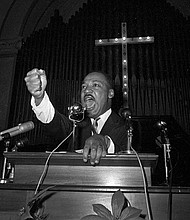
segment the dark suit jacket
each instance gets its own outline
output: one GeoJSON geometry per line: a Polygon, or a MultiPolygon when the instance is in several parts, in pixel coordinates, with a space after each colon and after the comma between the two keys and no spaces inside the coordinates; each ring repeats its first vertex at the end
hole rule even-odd
{"type": "MultiPolygon", "coordinates": [[[[124,120],[118,115],[114,112],[113,111],[105,123],[100,133],[100,134],[105,135],[107,135],[111,138],[114,143],[115,147],[115,152],[118,152],[126,149],[127,147],[127,129],[124,120]]],[[[47,133],[53,137],[60,142],[72,131],[73,127],[73,123],[65,116],[56,111],[54,118],[49,124],[45,124],[43,125],[47,133]]],[[[77,126],[75,134],[75,145],[74,147],[76,151],[76,149],[80,149],[84,148],[85,140],[92,135],[92,127],[91,123],[90,118],[86,117],[85,118],[82,122],[77,124],[77,126]]],[[[65,150],[71,151],[73,144],[73,137],[71,136],[65,144],[63,144],[65,150]]]]}

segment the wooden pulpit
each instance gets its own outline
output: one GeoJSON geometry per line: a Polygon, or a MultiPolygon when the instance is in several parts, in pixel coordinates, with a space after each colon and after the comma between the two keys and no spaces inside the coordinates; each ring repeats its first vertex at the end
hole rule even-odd
{"type": "MultiPolygon", "coordinates": [[[[44,184],[63,185],[87,186],[112,187],[137,186],[143,186],[143,182],[142,173],[139,163],[135,154],[128,154],[108,155],[104,158],[102,158],[99,165],[93,166],[88,162],[84,163],[82,159],[82,155],[77,153],[54,153],[50,158],[48,165],[48,171],[46,176],[44,180],[44,184]]],[[[6,153],[7,160],[14,166],[14,175],[13,182],[16,184],[37,184],[40,177],[42,173],[47,159],[50,153],[34,153],[16,152],[14,153],[6,153]]],[[[158,156],[153,154],[140,154],[139,157],[142,164],[145,172],[148,185],[150,186],[152,182],[152,174],[156,165],[158,156]]]]}
{"type": "MultiPolygon", "coordinates": [[[[118,190],[122,191],[133,207],[141,209],[143,215],[147,216],[147,207],[144,192],[142,173],[138,160],[134,154],[128,154],[108,155],[104,158],[102,158],[99,165],[93,166],[88,162],[84,164],[81,154],[73,153],[54,153],[51,157],[48,164],[48,169],[44,181],[38,190],[46,189],[47,187],[54,186],[47,192],[47,199],[43,203],[45,213],[49,215],[47,220],[79,220],[83,217],[89,214],[95,214],[93,210],[93,204],[102,204],[111,211],[111,199],[114,193],[118,190]]],[[[4,184],[0,184],[0,219],[7,220],[21,220],[23,215],[20,215],[23,210],[27,208],[28,201],[32,198],[37,187],[38,182],[43,172],[49,153],[33,152],[9,152],[4,155],[14,168],[14,173],[13,182],[8,182],[4,184]]],[[[146,175],[147,183],[150,195],[150,199],[153,212],[154,220],[167,220],[168,187],[158,187],[152,186],[152,175],[156,166],[158,156],[153,154],[140,154],[139,157],[146,175]]],[[[190,218],[190,212],[188,206],[190,199],[190,192],[189,188],[184,189],[180,188],[172,189],[174,199],[173,204],[174,216],[173,220],[181,219],[186,220],[190,218]],[[183,207],[183,215],[178,213],[183,207]]]]}

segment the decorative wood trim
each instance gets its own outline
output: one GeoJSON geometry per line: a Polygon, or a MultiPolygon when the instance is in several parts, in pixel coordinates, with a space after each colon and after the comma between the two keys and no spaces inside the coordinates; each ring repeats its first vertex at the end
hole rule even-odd
{"type": "Polygon", "coordinates": [[[13,39],[6,39],[0,40],[0,54],[15,53],[17,53],[20,48],[21,48],[22,44],[22,38],[20,37],[13,39]]]}

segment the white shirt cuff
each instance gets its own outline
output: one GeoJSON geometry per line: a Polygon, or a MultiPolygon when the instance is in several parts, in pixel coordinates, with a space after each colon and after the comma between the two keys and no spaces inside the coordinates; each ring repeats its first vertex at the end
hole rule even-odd
{"type": "Polygon", "coordinates": [[[52,104],[46,92],[45,93],[44,97],[41,103],[37,106],[36,106],[34,97],[32,95],[31,102],[32,110],[33,110],[35,114],[38,119],[39,120],[43,123],[50,123],[52,121],[55,114],[55,109],[52,104]]]}
{"type": "Polygon", "coordinates": [[[110,141],[109,144],[108,150],[108,154],[114,154],[115,150],[115,147],[113,142],[111,138],[107,135],[106,136],[109,140],[110,141]]]}

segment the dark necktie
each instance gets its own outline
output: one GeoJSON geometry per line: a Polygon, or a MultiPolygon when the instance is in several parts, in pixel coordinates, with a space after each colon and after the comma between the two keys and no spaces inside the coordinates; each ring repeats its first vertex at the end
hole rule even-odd
{"type": "Polygon", "coordinates": [[[93,125],[93,133],[99,133],[97,132],[98,124],[98,120],[101,118],[99,117],[95,119],[94,119],[93,123],[92,127],[93,125]]]}

